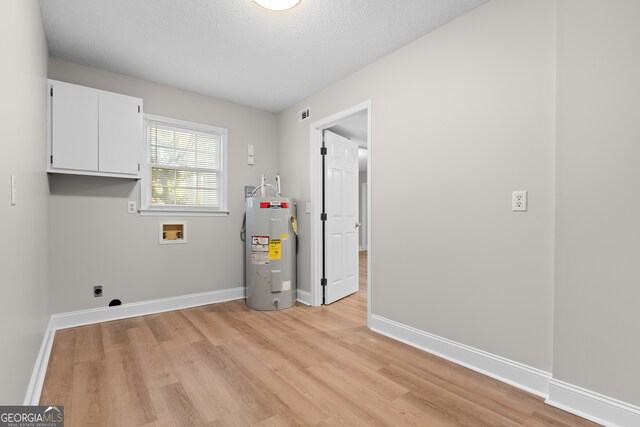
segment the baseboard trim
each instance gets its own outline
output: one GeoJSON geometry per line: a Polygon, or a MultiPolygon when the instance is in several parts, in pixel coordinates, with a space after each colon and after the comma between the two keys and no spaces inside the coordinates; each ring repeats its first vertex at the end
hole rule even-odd
{"type": "Polygon", "coordinates": [[[52,315],[44,335],[24,401],[24,405],[38,405],[48,365],[56,330],[110,321],[182,309],[234,300],[245,298],[245,287],[238,287],[228,289],[132,303],[114,307],[106,307],[56,314],[52,315]]]}
{"type": "Polygon", "coordinates": [[[552,379],[549,386],[549,395],[545,402],[550,405],[575,414],[579,416],[600,424],[607,426],[618,426],[623,427],[640,425],[640,407],[635,406],[565,382],[556,379],[552,379]]]}
{"type": "Polygon", "coordinates": [[[297,301],[298,301],[303,304],[309,306],[311,306],[311,296],[310,292],[305,291],[298,289],[297,290],[297,301]]]}
{"type": "Polygon", "coordinates": [[[640,426],[640,407],[552,378],[550,373],[426,332],[373,314],[370,323],[371,330],[463,366],[544,398],[546,403],[550,405],[605,426],[620,427],[640,426]]]}
{"type": "Polygon", "coordinates": [[[35,364],[25,397],[23,405],[38,405],[48,365],[55,334],[55,331],[52,326],[53,324],[51,318],[50,320],[44,334],[43,339],[35,364]]]}
{"type": "Polygon", "coordinates": [[[551,377],[550,373],[459,343],[376,315],[372,315],[370,328],[376,332],[463,366],[541,397],[547,397],[551,377]]]}
{"type": "Polygon", "coordinates": [[[53,329],[57,330],[97,323],[134,317],[199,306],[245,298],[245,287],[237,287],[228,289],[180,296],[125,304],[114,307],[104,307],[52,315],[53,329]]]}
{"type": "MultiPolygon", "coordinates": [[[[544,398],[546,403],[550,405],[606,426],[618,426],[623,427],[640,425],[640,407],[635,406],[552,378],[550,373],[399,323],[373,314],[370,323],[371,330],[468,368],[544,398]]],[[[38,405],[47,369],[56,330],[61,329],[193,307],[245,298],[245,287],[238,287],[229,289],[126,304],[121,306],[100,308],[52,315],[47,328],[37,357],[24,401],[24,405],[38,405]]],[[[309,292],[297,290],[297,300],[306,305],[310,305],[311,296],[309,292]]]]}

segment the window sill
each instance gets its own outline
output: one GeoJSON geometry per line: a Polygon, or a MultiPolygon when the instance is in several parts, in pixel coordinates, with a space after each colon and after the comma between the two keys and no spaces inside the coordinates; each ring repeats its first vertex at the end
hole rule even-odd
{"type": "Polygon", "coordinates": [[[144,216],[172,217],[224,217],[229,215],[229,211],[199,211],[177,210],[171,210],[165,209],[161,210],[151,209],[140,209],[138,211],[139,215],[144,216]]]}

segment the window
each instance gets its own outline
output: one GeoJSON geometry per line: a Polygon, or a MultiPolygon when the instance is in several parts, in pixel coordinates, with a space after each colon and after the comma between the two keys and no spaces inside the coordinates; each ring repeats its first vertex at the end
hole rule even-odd
{"type": "Polygon", "coordinates": [[[206,125],[181,121],[157,116],[145,115],[145,139],[147,151],[145,168],[142,185],[142,205],[141,214],[191,215],[227,214],[226,192],[226,150],[227,130],[206,125]]]}

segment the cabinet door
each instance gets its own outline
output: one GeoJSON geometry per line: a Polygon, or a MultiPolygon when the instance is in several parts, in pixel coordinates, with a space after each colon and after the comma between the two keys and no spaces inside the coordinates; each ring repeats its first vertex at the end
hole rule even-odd
{"type": "Polygon", "coordinates": [[[142,103],[140,99],[112,93],[100,92],[99,101],[99,171],[104,172],[137,175],[142,152],[143,136],[142,103]]]}
{"type": "Polygon", "coordinates": [[[52,168],[95,171],[98,167],[98,93],[92,89],[56,81],[53,86],[53,95],[51,101],[51,148],[52,160],[51,164],[52,168]]]}

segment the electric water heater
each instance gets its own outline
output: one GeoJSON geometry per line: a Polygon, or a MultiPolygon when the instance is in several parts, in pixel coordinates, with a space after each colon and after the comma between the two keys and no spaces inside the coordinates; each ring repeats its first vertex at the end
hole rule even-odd
{"type": "Polygon", "coordinates": [[[296,202],[292,198],[276,196],[270,197],[246,197],[246,227],[245,232],[246,278],[246,303],[249,308],[260,310],[277,310],[291,307],[295,304],[297,297],[296,274],[296,235],[297,231],[296,214],[296,202]]]}

